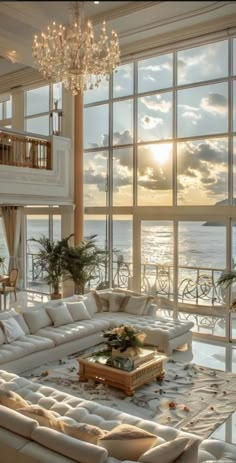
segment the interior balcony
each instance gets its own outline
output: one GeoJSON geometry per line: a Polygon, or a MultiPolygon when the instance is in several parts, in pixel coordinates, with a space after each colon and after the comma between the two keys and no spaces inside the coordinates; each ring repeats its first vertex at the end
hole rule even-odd
{"type": "Polygon", "coordinates": [[[50,204],[73,204],[73,195],[72,186],[70,181],[71,175],[71,143],[70,139],[55,135],[46,137],[41,136],[25,132],[17,132],[10,129],[0,128],[0,204],[26,205],[31,204],[50,204]]]}

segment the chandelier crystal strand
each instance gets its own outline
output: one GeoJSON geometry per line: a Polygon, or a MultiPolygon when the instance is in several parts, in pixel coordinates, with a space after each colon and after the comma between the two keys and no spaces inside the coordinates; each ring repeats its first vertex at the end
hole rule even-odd
{"type": "Polygon", "coordinates": [[[75,96],[78,92],[98,87],[104,77],[108,80],[113,71],[116,69],[120,61],[119,39],[116,33],[112,30],[112,36],[110,42],[106,30],[106,23],[103,21],[99,38],[96,42],[93,26],[90,20],[84,24],[83,12],[84,2],[74,2],[73,12],[74,14],[73,22],[66,26],[60,25],[58,27],[54,21],[52,27],[48,26],[47,31],[41,33],[41,39],[37,35],[34,37],[33,52],[33,56],[40,71],[43,75],[45,79],[55,82],[62,82],[65,88],[72,91],[75,96]]]}

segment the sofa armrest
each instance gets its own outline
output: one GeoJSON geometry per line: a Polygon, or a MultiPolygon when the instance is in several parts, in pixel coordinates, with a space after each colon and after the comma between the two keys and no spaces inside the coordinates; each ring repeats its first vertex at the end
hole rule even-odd
{"type": "Polygon", "coordinates": [[[150,316],[155,319],[156,319],[157,305],[155,304],[151,304],[146,314],[146,316],[150,316]]]}

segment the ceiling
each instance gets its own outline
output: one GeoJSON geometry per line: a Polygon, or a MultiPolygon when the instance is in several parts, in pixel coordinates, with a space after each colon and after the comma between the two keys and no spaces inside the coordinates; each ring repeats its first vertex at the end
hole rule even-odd
{"type": "MultiPolygon", "coordinates": [[[[85,3],[85,16],[90,18],[98,29],[102,20],[106,19],[108,32],[114,29],[118,33],[122,56],[129,55],[140,50],[144,50],[176,41],[196,35],[214,31],[236,26],[236,1],[152,1],[141,1],[137,2],[129,1],[99,2],[98,6],[91,1],[85,3]]],[[[64,1],[26,1],[12,1],[8,2],[0,1],[0,77],[27,67],[35,67],[31,52],[34,33],[39,33],[54,21],[64,23],[68,21],[70,16],[69,8],[72,2],[64,1]]]]}

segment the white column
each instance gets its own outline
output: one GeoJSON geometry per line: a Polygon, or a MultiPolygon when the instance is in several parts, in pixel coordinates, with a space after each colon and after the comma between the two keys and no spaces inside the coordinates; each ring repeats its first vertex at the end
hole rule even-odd
{"type": "Polygon", "coordinates": [[[17,90],[12,90],[12,128],[16,130],[23,131],[24,131],[24,91],[21,89],[15,89],[17,90]]]}
{"type": "MultiPolygon", "coordinates": [[[[62,206],[60,207],[61,213],[61,234],[62,238],[67,238],[70,234],[74,233],[74,206],[62,206]]],[[[62,289],[62,297],[68,297],[74,294],[75,290],[74,284],[73,280],[69,279],[64,281],[63,280],[62,289]]],[[[74,241],[73,236],[70,241],[72,245],[74,241]]]]}

